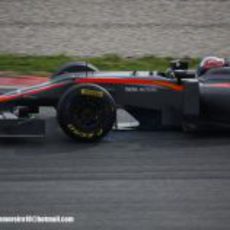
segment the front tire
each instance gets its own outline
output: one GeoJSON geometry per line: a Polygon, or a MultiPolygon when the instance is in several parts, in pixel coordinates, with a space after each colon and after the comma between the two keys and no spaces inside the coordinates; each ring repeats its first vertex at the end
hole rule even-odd
{"type": "Polygon", "coordinates": [[[111,130],[116,119],[116,108],[115,103],[111,95],[103,88],[97,85],[88,84],[72,86],[67,92],[63,95],[58,104],[57,113],[57,119],[61,127],[66,134],[72,138],[79,141],[89,142],[98,141],[103,137],[111,130]]]}

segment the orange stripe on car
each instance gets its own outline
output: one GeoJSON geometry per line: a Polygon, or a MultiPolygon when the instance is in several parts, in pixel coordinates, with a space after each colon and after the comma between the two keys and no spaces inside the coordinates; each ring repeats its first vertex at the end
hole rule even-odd
{"type": "Polygon", "coordinates": [[[230,83],[211,83],[204,86],[209,87],[224,88],[230,88],[230,83]]]}
{"type": "Polygon", "coordinates": [[[61,84],[49,85],[45,86],[42,88],[35,89],[31,90],[29,88],[27,92],[26,90],[26,92],[22,90],[21,92],[15,91],[15,94],[11,94],[7,95],[7,94],[0,95],[0,103],[8,102],[14,100],[28,96],[44,92],[50,90],[58,88],[65,85],[64,83],[59,83],[61,84]]]}
{"type": "Polygon", "coordinates": [[[174,83],[160,80],[141,79],[125,78],[124,79],[118,78],[84,78],[79,79],[76,79],[76,83],[88,83],[103,84],[107,84],[126,85],[137,85],[156,86],[165,87],[176,91],[180,91],[184,90],[185,87],[183,85],[179,85],[174,83]]]}

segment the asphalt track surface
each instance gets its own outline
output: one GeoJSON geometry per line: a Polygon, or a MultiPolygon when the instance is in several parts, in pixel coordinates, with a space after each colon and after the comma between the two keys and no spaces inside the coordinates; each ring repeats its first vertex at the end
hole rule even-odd
{"type": "Polygon", "coordinates": [[[217,55],[230,56],[229,30],[230,24],[229,10],[230,6],[230,0],[196,0],[192,1],[178,0],[38,0],[0,0],[0,52],[13,53],[40,54],[57,54],[64,53],[70,55],[90,56],[108,53],[115,53],[125,56],[148,55],[179,56],[194,56],[217,55]]]}
{"type": "Polygon", "coordinates": [[[61,215],[75,217],[75,222],[71,224],[0,224],[0,229],[21,229],[25,230],[30,229],[80,229],[84,230],[93,229],[128,229],[132,230],[161,229],[185,229],[204,230],[229,229],[230,223],[230,133],[215,133],[195,135],[190,135],[174,131],[150,132],[124,131],[114,131],[99,144],[84,144],[76,143],[66,137],[58,127],[52,113],[43,112],[48,122],[46,139],[32,140],[27,139],[17,140],[1,140],[0,145],[0,216],[20,216],[29,215],[52,216],[61,215]]]}

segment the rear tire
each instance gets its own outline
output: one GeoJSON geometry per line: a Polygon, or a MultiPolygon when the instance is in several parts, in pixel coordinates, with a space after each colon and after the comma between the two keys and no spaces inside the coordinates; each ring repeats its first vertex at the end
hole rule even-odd
{"type": "Polygon", "coordinates": [[[66,134],[72,138],[79,141],[89,142],[98,141],[103,137],[111,130],[116,119],[116,108],[115,103],[111,95],[103,88],[97,85],[87,84],[83,84],[81,85],[73,86],[63,95],[58,104],[57,113],[57,119],[61,127],[66,134]]]}

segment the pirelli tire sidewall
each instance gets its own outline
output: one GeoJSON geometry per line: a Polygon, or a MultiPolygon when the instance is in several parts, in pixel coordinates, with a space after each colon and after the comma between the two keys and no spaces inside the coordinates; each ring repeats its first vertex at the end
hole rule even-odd
{"type": "Polygon", "coordinates": [[[102,87],[97,85],[91,84],[81,84],[72,87],[64,93],[60,100],[58,104],[57,111],[57,119],[60,126],[67,135],[76,140],[80,141],[89,142],[98,141],[108,133],[112,128],[116,119],[116,107],[114,99],[108,91],[102,87]],[[86,107],[91,107],[91,101],[95,108],[96,106],[99,110],[99,113],[97,113],[97,121],[95,127],[89,129],[85,129],[81,124],[78,118],[82,115],[74,112],[75,111],[81,111],[85,109],[91,109],[86,107]],[[85,103],[83,102],[87,102],[85,107],[81,105],[85,103]]]}

